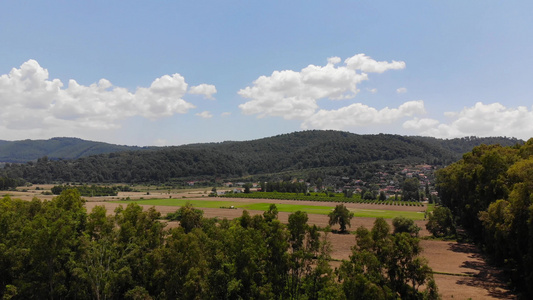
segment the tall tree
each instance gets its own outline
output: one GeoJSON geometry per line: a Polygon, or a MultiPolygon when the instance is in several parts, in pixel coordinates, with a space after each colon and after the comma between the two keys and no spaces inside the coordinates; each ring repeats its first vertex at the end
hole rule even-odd
{"type": "Polygon", "coordinates": [[[418,178],[414,177],[406,178],[402,186],[402,200],[407,201],[419,201],[420,199],[419,186],[419,182],[418,178]]]}
{"type": "Polygon", "coordinates": [[[352,227],[351,226],[351,219],[353,218],[354,214],[347,209],[343,204],[338,204],[335,208],[328,216],[329,216],[329,225],[332,226],[338,224],[339,224],[340,228],[340,232],[342,233],[346,232],[346,226],[352,227]]]}
{"type": "Polygon", "coordinates": [[[438,299],[438,294],[432,276],[432,272],[425,260],[419,257],[421,250],[418,239],[405,232],[390,234],[390,226],[381,218],[377,218],[371,231],[363,227],[358,228],[356,232],[356,244],[352,249],[352,254],[349,260],[343,262],[338,272],[346,299],[394,299],[399,297],[403,299],[421,299],[426,295],[428,299],[438,299]],[[420,286],[427,284],[426,291],[419,291],[420,286]]]}

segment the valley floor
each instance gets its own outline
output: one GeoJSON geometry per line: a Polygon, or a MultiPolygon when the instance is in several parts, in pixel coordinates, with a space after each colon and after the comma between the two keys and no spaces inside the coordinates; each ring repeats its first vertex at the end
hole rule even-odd
{"type": "MultiPolygon", "coordinates": [[[[428,260],[430,266],[435,273],[435,279],[443,299],[514,299],[515,297],[508,289],[501,277],[501,271],[487,264],[482,254],[474,245],[450,241],[422,240],[421,244],[424,250],[422,255],[428,260]]],[[[110,202],[130,197],[130,199],[167,198],[174,198],[212,201],[218,199],[208,197],[205,191],[194,191],[196,192],[166,193],[152,193],[148,195],[144,193],[121,193],[116,197],[101,197],[87,198],[86,207],[89,212],[95,205],[102,205],[106,207],[109,214],[113,214],[114,209],[120,205],[126,206],[128,204],[114,203],[110,202]]],[[[351,253],[351,248],[355,243],[355,237],[351,234],[337,234],[329,233],[328,238],[333,245],[332,258],[335,259],[331,263],[333,267],[339,266],[342,259],[348,259],[351,253]]],[[[339,203],[327,202],[251,199],[226,199],[235,202],[289,204],[325,206],[333,207],[339,203]]],[[[348,209],[388,210],[416,212],[423,212],[426,207],[392,206],[346,203],[348,209]]],[[[215,217],[233,219],[242,215],[242,209],[201,208],[204,212],[204,216],[210,218],[215,217]]],[[[41,199],[50,199],[54,196],[42,195],[40,191],[31,190],[26,192],[10,192],[11,197],[30,200],[34,197],[41,199]]],[[[375,218],[355,217],[351,223],[351,231],[361,226],[371,229],[373,225],[375,218]]],[[[308,224],[315,224],[321,227],[328,226],[328,215],[310,214],[308,224]]],[[[176,206],[155,206],[156,210],[165,215],[178,209],[176,206]]],[[[431,235],[425,228],[426,221],[420,220],[414,222],[423,229],[420,232],[421,237],[431,235]]],[[[287,223],[290,213],[280,211],[278,216],[281,222],[287,223]]],[[[264,213],[263,211],[255,210],[248,210],[251,215],[264,213]]],[[[167,227],[178,227],[178,222],[168,222],[167,227]]],[[[141,205],[145,208],[152,207],[149,205],[141,205]]],[[[391,225],[391,219],[385,219],[391,225]]]]}
{"type": "MultiPolygon", "coordinates": [[[[501,271],[489,265],[479,251],[474,245],[450,241],[422,240],[421,244],[424,250],[422,255],[429,261],[429,265],[435,273],[435,279],[443,299],[514,299],[515,297],[508,289],[501,277],[501,271]]],[[[355,243],[355,237],[351,234],[331,234],[327,235],[333,246],[332,258],[336,261],[332,261],[332,266],[337,267],[342,259],[347,259],[351,253],[351,248],[355,243]]],[[[205,217],[213,217],[233,219],[242,215],[242,209],[202,208],[205,217]]],[[[346,203],[347,208],[370,209],[385,209],[411,211],[420,211],[425,209],[420,207],[392,206],[380,206],[369,204],[358,204],[346,203]]],[[[275,200],[231,199],[233,201],[260,202],[311,205],[328,205],[333,207],[338,203],[323,202],[275,200]]],[[[104,201],[90,201],[85,204],[89,212],[95,205],[104,205],[110,214],[121,204],[104,201]]],[[[370,229],[373,225],[375,218],[352,218],[351,229],[355,230],[359,225],[370,229]]],[[[325,215],[310,214],[308,223],[323,227],[327,226],[329,218],[325,215]]],[[[170,212],[174,212],[179,208],[171,206],[156,206],[154,207],[164,215],[170,212]]],[[[418,226],[422,228],[420,233],[421,237],[431,235],[425,228],[425,221],[415,221],[418,226]]],[[[287,223],[290,213],[280,212],[278,216],[281,222],[287,223]]],[[[213,200],[213,198],[193,197],[194,200],[213,200]]],[[[262,211],[248,210],[251,215],[264,213],[262,211]]],[[[179,226],[176,222],[168,222],[169,227],[179,226]]],[[[385,219],[391,225],[391,219],[385,219]]],[[[147,208],[152,206],[142,205],[147,208]]]]}

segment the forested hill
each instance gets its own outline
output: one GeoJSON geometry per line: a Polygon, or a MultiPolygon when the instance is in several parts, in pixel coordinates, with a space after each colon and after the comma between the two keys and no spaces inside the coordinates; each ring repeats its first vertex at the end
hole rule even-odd
{"type": "Polygon", "coordinates": [[[48,140],[34,140],[6,141],[0,140],[0,162],[19,163],[24,163],[30,161],[34,161],[45,156],[52,160],[57,159],[74,159],[86,156],[131,150],[138,150],[143,148],[131,146],[124,146],[84,140],[77,138],[53,138],[48,140]]]}
{"type": "Polygon", "coordinates": [[[226,178],[287,172],[291,173],[304,173],[314,169],[337,175],[348,176],[355,176],[371,163],[388,164],[402,163],[409,164],[428,163],[434,165],[446,165],[459,159],[463,153],[453,150],[460,147],[446,147],[442,144],[451,143],[456,144],[477,142],[482,143],[499,143],[503,145],[515,145],[518,140],[504,138],[440,140],[432,138],[410,137],[384,134],[374,135],[360,135],[336,131],[303,131],[250,141],[197,144],[140,151],[129,151],[85,157],[74,160],[51,161],[47,158],[21,165],[6,165],[4,173],[11,178],[21,178],[34,183],[57,182],[121,182],[128,183],[145,182],[160,183],[187,178],[192,179],[205,179],[226,178]]]}
{"type": "Polygon", "coordinates": [[[440,139],[429,137],[414,137],[443,148],[459,155],[458,159],[463,154],[471,151],[475,147],[483,144],[488,145],[494,145],[498,144],[502,146],[513,146],[517,144],[522,144],[526,142],[515,138],[501,137],[479,137],[471,136],[469,137],[458,138],[452,139],[440,139]]]}

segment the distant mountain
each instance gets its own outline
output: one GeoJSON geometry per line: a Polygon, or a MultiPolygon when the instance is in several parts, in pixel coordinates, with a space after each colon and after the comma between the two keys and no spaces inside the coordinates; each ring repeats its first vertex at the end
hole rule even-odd
{"type": "Polygon", "coordinates": [[[282,173],[300,174],[318,170],[330,174],[341,174],[345,176],[358,176],[373,169],[376,165],[407,164],[416,164],[425,163],[437,166],[447,165],[461,158],[462,154],[471,150],[473,146],[484,143],[489,144],[498,143],[504,146],[513,145],[524,141],[507,138],[471,138],[444,140],[426,137],[412,137],[386,134],[370,135],[360,135],[337,131],[321,131],[313,130],[280,135],[251,141],[198,144],[147,149],[143,151],[126,151],[88,156],[70,160],[55,161],[44,159],[20,165],[8,165],[2,172],[12,178],[21,178],[34,183],[61,182],[90,182],[161,183],[187,179],[207,179],[252,176],[265,176],[282,173]]]}
{"type": "Polygon", "coordinates": [[[0,162],[19,163],[24,163],[30,161],[34,161],[45,156],[52,160],[63,159],[76,159],[82,157],[99,154],[133,150],[139,150],[144,148],[131,146],[124,146],[84,140],[77,138],[71,138],[59,137],[46,140],[34,140],[6,141],[0,140],[0,162]]]}

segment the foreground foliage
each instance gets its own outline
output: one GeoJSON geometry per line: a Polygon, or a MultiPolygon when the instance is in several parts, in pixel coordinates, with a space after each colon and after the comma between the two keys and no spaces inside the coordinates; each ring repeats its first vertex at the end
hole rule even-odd
{"type": "Polygon", "coordinates": [[[289,225],[282,224],[277,218],[278,211],[274,204],[262,215],[251,216],[245,210],[241,217],[232,221],[203,218],[201,212],[187,204],[171,216],[181,221],[181,227],[165,230],[159,213],[153,208],[143,211],[139,205],[133,203],[116,209],[113,215],[107,215],[105,207],[97,206],[89,214],[85,210],[78,190],[64,190],[61,195],[50,201],[35,200],[28,202],[3,197],[0,202],[0,296],[4,299],[244,299],[358,299],[376,293],[383,299],[396,299],[398,295],[407,299],[429,298],[434,299],[436,295],[429,268],[418,256],[420,249],[417,239],[408,233],[391,234],[387,224],[379,218],[371,233],[358,229],[357,243],[350,260],[345,262],[337,273],[329,265],[331,244],[327,241],[329,233],[320,233],[316,226],[309,226],[307,213],[299,211],[289,215],[289,225]],[[419,286],[427,282],[428,292],[418,292],[419,286]]]}
{"type": "MultiPolygon", "coordinates": [[[[358,228],[356,234],[357,243],[354,247],[349,261],[342,262],[339,272],[339,279],[343,282],[342,287],[347,299],[395,299],[397,295],[402,299],[439,299],[436,285],[432,276],[432,271],[428,266],[426,260],[418,256],[421,251],[418,238],[413,237],[412,233],[395,228],[395,234],[390,234],[390,226],[381,218],[377,218],[371,231],[363,227],[358,228]],[[419,287],[427,283],[427,288],[423,293],[419,292],[419,287]]],[[[398,220],[399,224],[403,220],[398,220]]],[[[417,229],[413,230],[418,233],[417,229]]]]}
{"type": "MultiPolygon", "coordinates": [[[[500,264],[510,273],[512,281],[523,294],[524,298],[533,299],[533,230],[533,138],[521,146],[507,147],[482,145],[474,148],[471,152],[464,155],[463,159],[437,172],[437,185],[441,199],[444,205],[450,209],[457,219],[458,223],[470,232],[476,240],[482,242],[485,250],[492,255],[494,261],[500,264]]],[[[446,235],[447,231],[440,234],[446,235]]]]}

